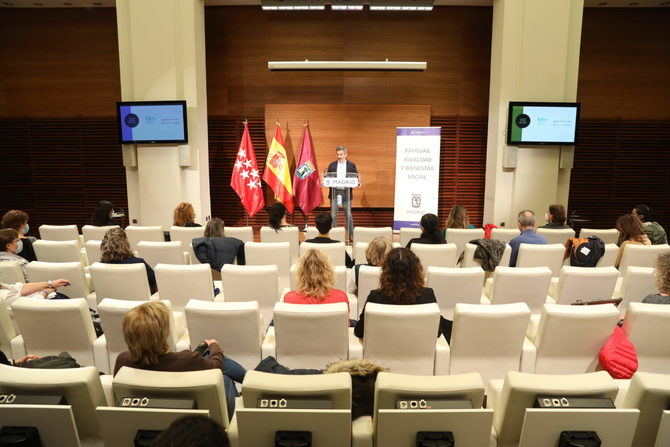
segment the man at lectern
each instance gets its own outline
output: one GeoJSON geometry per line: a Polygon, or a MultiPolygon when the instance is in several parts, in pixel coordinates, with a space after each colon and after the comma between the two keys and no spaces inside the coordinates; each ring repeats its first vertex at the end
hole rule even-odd
{"type": "MultiPolygon", "coordinates": [[[[349,241],[353,241],[353,221],[351,211],[351,202],[353,195],[351,188],[330,188],[329,198],[331,203],[331,213],[333,221],[333,227],[337,226],[337,219],[338,209],[341,205],[345,215],[347,232],[349,241]]],[[[343,179],[349,177],[358,177],[358,172],[356,166],[353,162],[347,160],[348,151],[345,146],[339,146],[336,148],[337,160],[329,164],[326,173],[332,175],[336,175],[337,179],[343,179]]],[[[360,187],[360,178],[358,185],[360,187]]]]}

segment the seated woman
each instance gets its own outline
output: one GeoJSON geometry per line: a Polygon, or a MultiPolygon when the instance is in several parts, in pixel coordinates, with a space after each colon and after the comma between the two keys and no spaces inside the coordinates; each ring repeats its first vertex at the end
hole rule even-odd
{"type": "Polygon", "coordinates": [[[9,210],[3,216],[0,225],[3,228],[10,228],[16,230],[18,233],[22,243],[22,249],[14,253],[24,258],[29,262],[37,260],[32,244],[36,239],[35,237],[27,236],[30,228],[28,223],[29,219],[29,215],[25,212],[20,210],[9,210]]]}
{"type": "Polygon", "coordinates": [[[639,245],[651,245],[651,242],[648,237],[644,232],[640,223],[635,217],[629,214],[625,214],[620,216],[617,220],[615,226],[619,233],[619,238],[617,244],[620,248],[615,263],[615,267],[619,267],[625,247],[625,246],[630,244],[639,245]]]}
{"type": "Polygon", "coordinates": [[[548,223],[540,228],[555,229],[570,229],[571,227],[566,224],[567,219],[567,215],[566,210],[564,206],[560,204],[554,204],[549,206],[548,213],[545,214],[545,219],[548,223]]]}
{"type": "Polygon", "coordinates": [[[118,223],[112,220],[113,212],[113,206],[111,202],[106,200],[101,200],[97,204],[93,214],[91,224],[94,226],[111,226],[118,225],[118,223]]]}
{"type": "Polygon", "coordinates": [[[23,241],[21,240],[17,231],[11,228],[10,228],[0,230],[0,262],[7,262],[16,261],[21,268],[25,279],[27,281],[26,265],[30,262],[16,253],[21,252],[23,247],[23,241]]]}
{"type": "Polygon", "coordinates": [[[379,236],[375,238],[369,243],[365,253],[367,264],[355,264],[353,273],[350,277],[348,288],[351,293],[356,293],[358,289],[360,267],[364,265],[381,267],[384,258],[393,247],[391,241],[387,238],[379,236]]]}
{"type": "Polygon", "coordinates": [[[195,216],[195,212],[193,207],[190,203],[182,202],[174,209],[173,220],[173,226],[184,227],[201,227],[200,224],[194,222],[195,216]]]}
{"type": "MultiPolygon", "coordinates": [[[[393,248],[383,261],[379,288],[371,291],[354,330],[355,335],[360,338],[364,337],[365,307],[369,302],[382,304],[401,305],[406,305],[436,303],[436,299],[433,289],[424,287],[424,270],[418,258],[411,250],[404,248],[393,248]]],[[[448,342],[450,341],[452,326],[452,322],[440,316],[439,330],[437,336],[443,335],[448,342]]]]}
{"type": "Polygon", "coordinates": [[[343,302],[347,303],[347,308],[349,311],[349,304],[347,296],[345,292],[333,288],[335,284],[335,276],[334,269],[329,259],[322,251],[314,249],[310,249],[303,254],[298,261],[296,290],[288,293],[284,296],[284,302],[296,304],[323,304],[343,302]]]}
{"type": "Polygon", "coordinates": [[[125,231],[121,228],[112,228],[106,232],[101,243],[101,258],[100,262],[112,264],[130,264],[141,263],[145,265],[149,286],[152,294],[157,292],[157,285],[154,271],[142,258],[136,257],[130,247],[125,231]]]}
{"type": "Polygon", "coordinates": [[[0,295],[5,306],[9,307],[13,302],[22,297],[46,299],[60,287],[67,286],[71,284],[65,279],[57,279],[53,280],[49,280],[44,282],[26,283],[21,282],[13,284],[8,284],[0,283],[0,295]]]}
{"type": "Polygon", "coordinates": [[[287,227],[292,227],[287,222],[287,218],[288,214],[287,210],[283,203],[278,202],[268,207],[269,226],[275,230],[275,232],[281,231],[282,228],[287,227]]]}
{"type": "Polygon", "coordinates": [[[206,224],[204,232],[204,237],[196,238],[191,241],[196,258],[202,263],[209,264],[213,270],[214,279],[220,279],[220,271],[224,264],[232,264],[236,260],[238,265],[245,265],[244,242],[236,238],[224,236],[224,222],[219,218],[213,218],[206,224]]]}
{"type": "Polygon", "coordinates": [[[228,417],[232,418],[235,405],[235,399],[238,395],[233,380],[242,383],[247,370],[230,358],[224,358],[222,350],[216,339],[210,339],[206,340],[210,354],[208,358],[203,357],[200,353],[187,350],[179,352],[170,352],[168,343],[170,315],[168,307],[162,301],[151,301],[142,304],[132,309],[124,315],[122,322],[122,329],[128,350],[119,354],[115,362],[114,375],[124,366],[144,370],[178,372],[214,369],[219,369],[223,372],[228,412],[228,417]]]}
{"type": "Polygon", "coordinates": [[[445,244],[445,239],[439,228],[439,222],[437,216],[433,214],[426,214],[421,217],[420,225],[422,233],[420,237],[411,239],[405,247],[409,249],[413,243],[428,244],[445,244]]]}
{"type": "Polygon", "coordinates": [[[657,263],[654,272],[658,293],[648,295],[643,299],[642,303],[659,304],[670,304],[670,253],[664,253],[658,256],[657,263]]]}

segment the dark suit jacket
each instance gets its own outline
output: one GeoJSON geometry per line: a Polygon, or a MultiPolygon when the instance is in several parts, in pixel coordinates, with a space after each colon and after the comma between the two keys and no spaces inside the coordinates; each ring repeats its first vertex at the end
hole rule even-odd
{"type": "Polygon", "coordinates": [[[210,354],[209,358],[204,358],[197,352],[185,350],[180,352],[170,352],[160,356],[158,363],[149,365],[144,365],[134,361],[129,351],[125,351],[118,355],[113,372],[115,376],[121,367],[125,366],[138,369],[158,371],[178,372],[204,370],[218,368],[222,368],[223,364],[223,355],[222,350],[218,343],[212,343],[209,347],[210,354]]]}
{"type": "MultiPolygon", "coordinates": [[[[342,241],[335,240],[330,238],[320,237],[317,236],[316,238],[306,240],[303,242],[314,243],[337,243],[342,241]]],[[[351,259],[349,255],[345,249],[345,266],[348,268],[353,268],[355,264],[354,260],[351,259]]]]}
{"type": "MultiPolygon", "coordinates": [[[[379,290],[372,290],[368,297],[365,305],[359,317],[359,319],[354,329],[354,334],[359,338],[363,338],[364,334],[364,327],[365,307],[368,303],[389,304],[395,304],[383,295],[381,294],[379,290]]],[[[415,302],[407,305],[421,304],[436,303],[436,298],[433,289],[424,287],[421,295],[417,298],[415,302]]],[[[437,337],[443,334],[448,343],[450,341],[452,326],[452,322],[440,316],[439,330],[437,336],[437,337]]]]}
{"type": "MultiPolygon", "coordinates": [[[[346,174],[353,173],[358,174],[357,167],[352,161],[346,160],[346,174]]],[[[338,160],[330,163],[326,171],[328,173],[337,172],[337,166],[338,160]]],[[[330,188],[329,197],[330,201],[334,200],[333,193],[334,195],[334,188],[330,188]]],[[[353,200],[353,190],[351,193],[351,197],[353,200]]]]}

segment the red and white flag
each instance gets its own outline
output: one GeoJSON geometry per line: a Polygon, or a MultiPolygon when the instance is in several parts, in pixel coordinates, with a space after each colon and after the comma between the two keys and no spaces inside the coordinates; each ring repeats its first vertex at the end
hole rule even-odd
{"type": "Polygon", "coordinates": [[[295,199],[298,205],[306,215],[312,212],[315,207],[321,205],[322,201],[322,193],[316,161],[308,126],[305,125],[301,147],[300,156],[294,175],[293,184],[293,191],[295,199]]]}
{"type": "Polygon", "coordinates": [[[232,173],[231,182],[231,186],[240,198],[241,202],[249,216],[252,217],[265,206],[263,191],[261,187],[260,175],[255,155],[246,120],[243,134],[232,173]]]}

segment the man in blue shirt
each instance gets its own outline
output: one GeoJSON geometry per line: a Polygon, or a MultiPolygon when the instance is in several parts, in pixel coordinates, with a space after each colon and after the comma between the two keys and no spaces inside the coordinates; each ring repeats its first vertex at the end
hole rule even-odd
{"type": "Polygon", "coordinates": [[[516,265],[519,247],[522,243],[531,244],[547,244],[548,242],[543,236],[536,234],[534,227],[535,227],[535,215],[533,211],[529,210],[523,210],[518,215],[518,227],[521,232],[520,235],[512,239],[509,243],[512,249],[509,266],[515,267],[516,265]]]}

